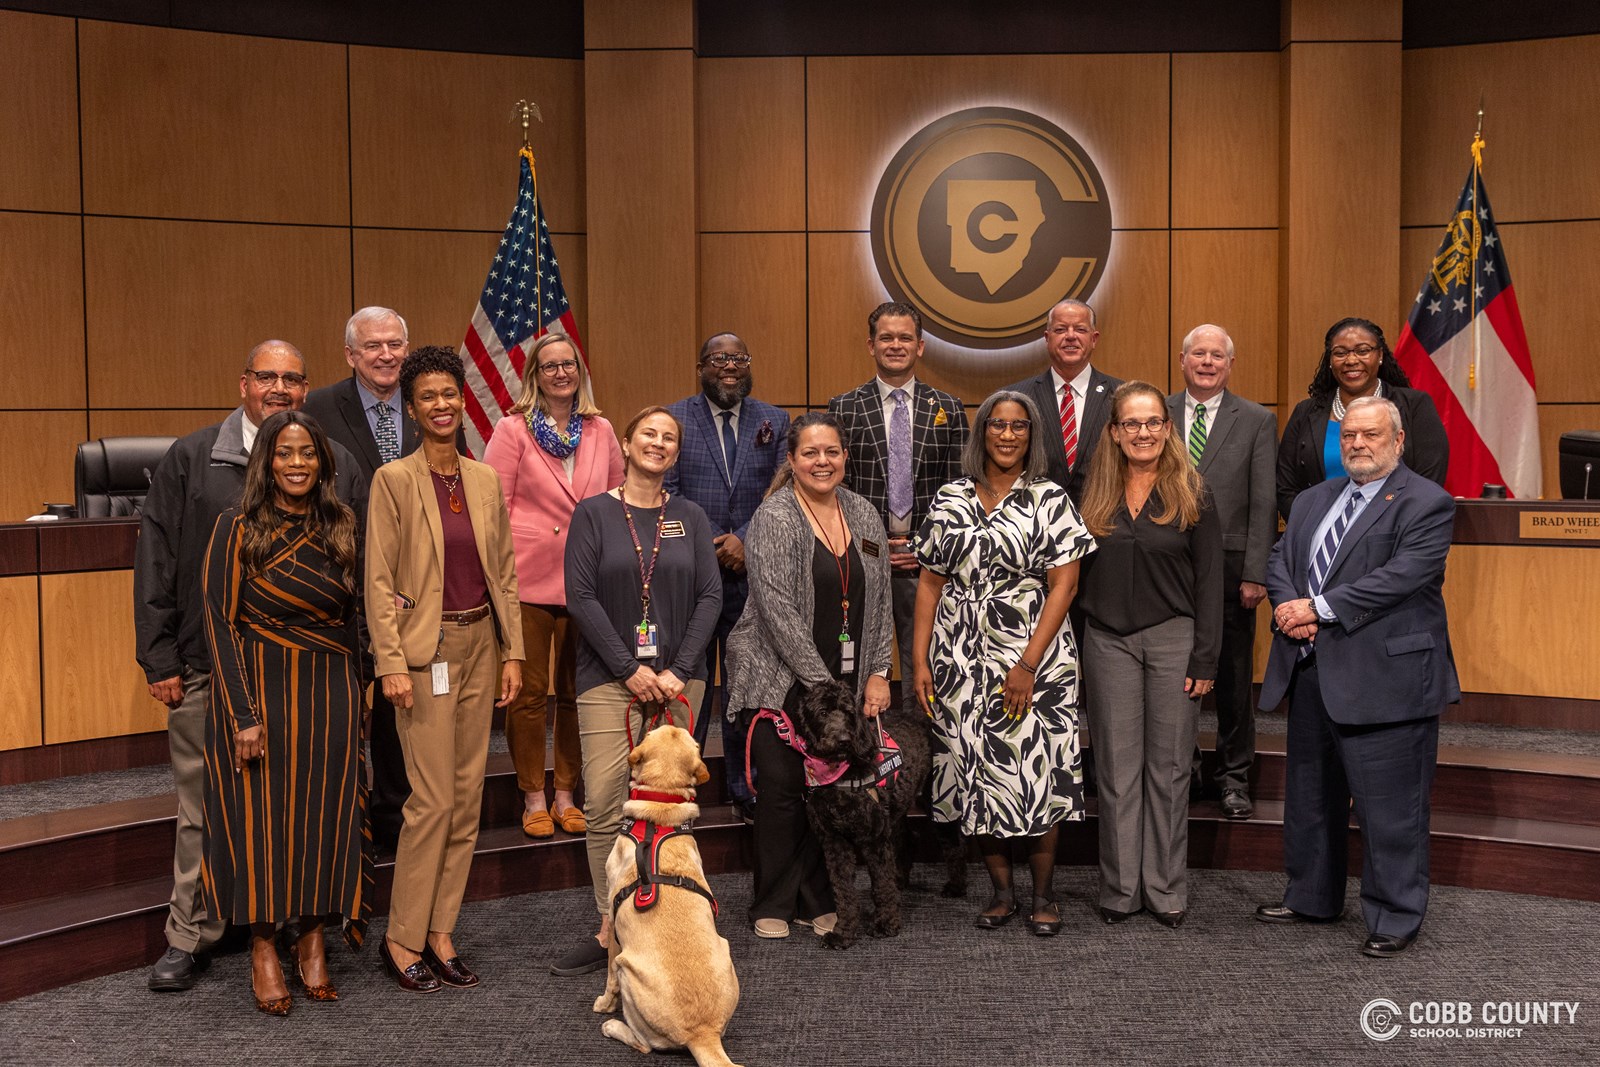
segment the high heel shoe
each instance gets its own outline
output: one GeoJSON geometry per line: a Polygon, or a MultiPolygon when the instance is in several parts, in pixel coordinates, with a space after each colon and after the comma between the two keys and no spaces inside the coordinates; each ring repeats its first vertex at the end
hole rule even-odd
{"type": "Polygon", "coordinates": [[[296,975],[305,993],[310,1000],[321,1002],[339,1001],[339,992],[327,979],[325,944],[323,938],[323,927],[318,925],[301,934],[295,944],[296,975]],[[323,984],[313,985],[305,978],[306,960],[308,954],[313,961],[321,959],[324,980],[323,984]]]}
{"type": "Polygon", "coordinates": [[[270,938],[255,939],[265,946],[265,951],[254,941],[252,942],[251,983],[252,996],[257,1010],[270,1015],[281,1017],[289,1015],[292,1005],[292,998],[283,979],[274,941],[270,938]],[[263,966],[263,960],[270,960],[271,967],[278,970],[277,981],[285,987],[285,994],[280,997],[263,998],[258,991],[258,979],[272,977],[269,969],[263,966]]]}
{"type": "Polygon", "coordinates": [[[434,973],[437,978],[444,983],[459,988],[469,988],[479,984],[480,978],[464,964],[459,955],[454,955],[447,959],[442,959],[431,946],[425,944],[421,954],[422,960],[434,973]]]}
{"type": "Polygon", "coordinates": [[[1018,906],[1013,895],[1009,893],[997,894],[991,899],[984,912],[979,914],[975,921],[975,926],[981,929],[998,929],[1009,923],[1018,913],[1018,906]],[[987,914],[990,909],[1003,905],[1009,905],[1009,909],[997,915],[987,914]]]}
{"type": "Polygon", "coordinates": [[[425,963],[419,959],[402,970],[395,962],[389,948],[388,938],[385,936],[379,947],[379,954],[382,961],[404,991],[422,994],[437,992],[442,988],[442,984],[425,963]]]}

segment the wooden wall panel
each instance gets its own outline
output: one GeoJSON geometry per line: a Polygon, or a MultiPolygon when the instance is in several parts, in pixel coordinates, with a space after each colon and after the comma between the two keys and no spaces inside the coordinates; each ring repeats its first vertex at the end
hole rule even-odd
{"type": "Polygon", "coordinates": [[[1600,171],[1600,69],[1600,35],[1410,51],[1404,52],[1403,136],[1404,150],[1402,218],[1405,225],[1443,225],[1467,177],[1479,94],[1484,100],[1484,176],[1499,222],[1600,217],[1600,186],[1584,177],[1600,171]]]}
{"type": "Polygon", "coordinates": [[[1402,29],[1402,5],[1400,0],[1285,0],[1282,6],[1282,39],[1286,44],[1292,41],[1317,41],[1390,40],[1398,43],[1402,29]]]}
{"type": "MultiPolygon", "coordinates": [[[[876,373],[866,347],[866,316],[889,297],[873,265],[869,235],[862,233],[812,233],[808,237],[807,316],[809,335],[809,359],[807,392],[804,403],[823,408],[831,397],[862,384],[876,373]]],[[[975,361],[961,361],[970,353],[954,353],[931,337],[916,374],[936,387],[954,393],[968,403],[989,377],[975,361]]]]}
{"type": "MultiPolygon", "coordinates": [[[[13,382],[27,382],[26,390],[12,390],[0,403],[0,407],[67,408],[85,406],[84,321],[81,223],[77,216],[0,212],[0,371],[13,382]]],[[[0,149],[0,159],[9,154],[0,149]]]]}
{"type": "Polygon", "coordinates": [[[71,212],[79,210],[78,103],[75,28],[71,19],[0,10],[0,147],[0,209],[71,212]]]}
{"type": "Polygon", "coordinates": [[[0,578],[0,660],[6,667],[0,674],[0,750],[42,745],[40,682],[39,609],[37,578],[30,576],[0,578]]]}
{"type": "Polygon", "coordinates": [[[1172,276],[1169,393],[1184,387],[1177,357],[1185,334],[1205,321],[1222,326],[1234,340],[1236,357],[1229,388],[1240,396],[1268,405],[1276,403],[1278,307],[1277,274],[1278,235],[1276,230],[1209,230],[1172,233],[1172,276]]]}
{"type": "Polygon", "coordinates": [[[135,638],[130,605],[133,593],[132,570],[41,576],[42,667],[46,683],[44,698],[44,743],[51,744],[165,729],[166,709],[149,697],[147,685],[135,658],[135,638]],[[107,605],[119,605],[123,610],[107,610],[107,605]]]}
{"type": "Polygon", "coordinates": [[[1113,223],[1117,227],[1165,227],[1168,221],[1169,61],[1162,55],[1137,55],[870,57],[812,58],[807,60],[808,172],[811,228],[822,230],[867,230],[871,203],[883,169],[906,140],[931,121],[955,111],[978,106],[1009,106],[1031,111],[1053,121],[1080,142],[1095,163],[1110,191],[1113,223]]]}
{"type": "Polygon", "coordinates": [[[74,498],[74,464],[77,445],[85,440],[86,420],[84,412],[80,411],[12,411],[4,413],[8,431],[7,462],[15,471],[30,472],[23,476],[0,478],[0,521],[16,521],[43,512],[43,503],[71,503],[74,498]]]}
{"type": "Polygon", "coordinates": [[[349,374],[341,354],[319,357],[316,346],[330,336],[338,339],[350,311],[350,238],[347,230],[126,219],[89,218],[86,222],[86,268],[89,320],[98,324],[88,340],[90,404],[113,403],[120,407],[224,407],[238,404],[238,377],[249,350],[264,339],[279,338],[304,347],[312,380],[327,383],[349,374]],[[129,375],[129,339],[137,339],[139,374],[129,375]]]}
{"type": "Polygon", "coordinates": [[[346,50],[343,46],[86,21],[80,23],[83,124],[84,206],[91,213],[342,225],[349,222],[346,50]]]}
{"type": "Polygon", "coordinates": [[[224,419],[233,408],[168,410],[150,409],[93,410],[89,411],[89,426],[88,439],[117,436],[167,435],[181,437],[200,428],[215,425],[224,419]]]}
{"type": "Polygon", "coordinates": [[[701,231],[802,230],[805,226],[805,60],[797,58],[703,59],[696,66],[698,215],[701,231]]]}
{"type": "MultiPolygon", "coordinates": [[[[804,233],[784,234],[705,234],[700,237],[699,331],[701,341],[717,332],[729,331],[739,334],[751,352],[756,397],[776,405],[805,404],[807,397],[806,362],[806,242],[804,233]]],[[[697,351],[659,354],[660,358],[678,363],[686,394],[699,388],[693,367],[697,351]]]]}
{"type": "Polygon", "coordinates": [[[583,68],[580,61],[354,47],[350,48],[350,90],[352,215],[356,226],[503,230],[517,193],[520,122],[509,122],[515,100],[525,98],[538,103],[544,120],[531,123],[530,134],[537,162],[536,174],[548,224],[553,231],[582,232],[585,215],[583,68]]]}
{"type": "Polygon", "coordinates": [[[1172,57],[1172,225],[1176,227],[1276,227],[1278,223],[1279,54],[1275,53],[1229,53],[1225,54],[1179,54],[1172,57]]]}
{"type": "MultiPolygon", "coordinates": [[[[1561,497],[1559,474],[1559,440],[1562,433],[1578,430],[1600,431],[1600,404],[1541,404],[1539,410],[1541,459],[1544,499],[1557,499],[1561,497]]],[[[1600,487],[1600,470],[1596,470],[1590,494],[1593,498],[1600,487]]]]}
{"type": "Polygon", "coordinates": [[[1593,655],[1593,631],[1548,608],[1560,591],[1593,586],[1600,573],[1600,552],[1583,548],[1457,545],[1450,552],[1444,589],[1455,661],[1463,691],[1511,693],[1532,696],[1591,699],[1600,691],[1600,658],[1593,655]],[[1517,581],[1504,580],[1509,573],[1519,576],[1517,581]]]}
{"type": "Polygon", "coordinates": [[[584,39],[586,49],[624,49],[693,48],[695,41],[695,6],[692,0],[584,0],[584,39]]]}

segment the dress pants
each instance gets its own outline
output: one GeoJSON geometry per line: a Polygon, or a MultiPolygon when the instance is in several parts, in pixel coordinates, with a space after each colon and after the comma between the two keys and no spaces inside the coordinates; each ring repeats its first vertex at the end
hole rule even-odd
{"type": "Polygon", "coordinates": [[[1285,870],[1289,878],[1283,904],[1307,916],[1334,917],[1343,912],[1346,884],[1350,805],[1353,799],[1363,845],[1362,911],[1369,933],[1411,938],[1419,931],[1428,903],[1430,795],[1437,760],[1438,718],[1434,716],[1394,723],[1350,727],[1329,719],[1322,699],[1315,654],[1297,664],[1289,692],[1284,833],[1285,870]]]}
{"type": "Polygon", "coordinates": [[[706,683],[703,697],[696,712],[693,735],[703,754],[712,721],[718,722],[723,745],[726,787],[729,798],[737,803],[748,803],[753,799],[743,775],[750,719],[742,712],[729,718],[724,707],[719,712],[717,695],[718,681],[725,694],[728,683],[726,664],[726,640],[741,616],[747,597],[748,586],[746,576],[723,569],[723,607],[706,654],[706,683]]]}
{"type": "Polygon", "coordinates": [[[1187,910],[1188,787],[1199,705],[1183,691],[1193,641],[1193,619],[1177,617],[1125,636],[1099,628],[1091,620],[1084,629],[1084,675],[1095,712],[1090,723],[1098,759],[1100,907],[1129,914],[1145,907],[1160,913],[1187,910]]]}
{"type": "Polygon", "coordinates": [[[421,952],[429,931],[452,932],[459,913],[479,832],[484,777],[494,702],[499,696],[500,663],[493,614],[466,625],[445,624],[438,657],[448,664],[449,693],[433,696],[431,667],[410,671],[414,707],[396,710],[397,725],[412,792],[407,802],[395,860],[388,936],[410,951],[421,952]]]}
{"type": "Polygon", "coordinates": [[[211,675],[185,667],[182,671],[183,697],[179,707],[169,710],[169,749],[178,803],[173,869],[174,883],[165,930],[168,946],[192,953],[218,940],[225,930],[224,921],[207,919],[200,888],[204,841],[204,801],[207,785],[205,758],[206,729],[210,713],[211,675]]]}
{"type": "MultiPolygon", "coordinates": [[[[632,694],[622,682],[611,682],[589,689],[578,696],[578,714],[582,756],[587,857],[597,909],[603,918],[612,914],[607,887],[606,864],[622,826],[622,810],[630,788],[630,768],[628,762],[630,729],[635,744],[643,734],[645,707],[633,702],[632,694]]],[[[683,695],[690,709],[700,704],[706,683],[693,679],[685,684],[683,695]]],[[[665,705],[674,725],[687,728],[688,711],[682,702],[674,700],[665,705]]]]}
{"type": "Polygon", "coordinates": [[[399,738],[395,709],[382,692],[381,683],[375,682],[372,688],[370,729],[368,734],[372,775],[372,787],[369,794],[369,811],[374,842],[382,851],[391,851],[396,847],[403,820],[403,808],[410,794],[404,755],[399,738]]]}
{"type": "Polygon", "coordinates": [[[750,731],[750,751],[758,785],[754,832],[754,887],[749,919],[809,920],[836,911],[829,875],[820,845],[811,831],[806,813],[804,764],[800,755],[780,740],[770,721],[760,720],[750,731]]]}
{"type": "Polygon", "coordinates": [[[575,682],[575,660],[577,631],[564,607],[524,603],[520,604],[525,653],[523,687],[505,715],[505,732],[521,792],[544,793],[548,733],[547,726],[552,658],[554,649],[555,712],[554,727],[554,788],[559,791],[572,791],[580,780],[581,760],[575,682]]]}
{"type": "MultiPolygon", "coordinates": [[[[1239,601],[1239,587],[1243,579],[1244,552],[1224,552],[1222,642],[1214,693],[1217,723],[1215,782],[1221,791],[1247,789],[1249,772],[1254,760],[1256,731],[1252,694],[1254,645],[1257,611],[1243,608],[1239,601]]],[[[1200,754],[1195,749],[1194,772],[1200,774],[1200,754]]]]}
{"type": "Polygon", "coordinates": [[[904,571],[892,568],[890,591],[900,671],[900,694],[902,706],[908,712],[917,713],[916,700],[913,684],[913,643],[915,600],[920,577],[920,569],[904,571]]]}

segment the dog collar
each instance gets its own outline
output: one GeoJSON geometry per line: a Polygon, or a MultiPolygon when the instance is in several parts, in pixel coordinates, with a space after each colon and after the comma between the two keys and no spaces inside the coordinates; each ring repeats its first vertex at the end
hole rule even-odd
{"type": "Polygon", "coordinates": [[[630,789],[629,796],[630,800],[676,804],[693,802],[694,796],[685,797],[677,794],[641,789],[630,789]]]}

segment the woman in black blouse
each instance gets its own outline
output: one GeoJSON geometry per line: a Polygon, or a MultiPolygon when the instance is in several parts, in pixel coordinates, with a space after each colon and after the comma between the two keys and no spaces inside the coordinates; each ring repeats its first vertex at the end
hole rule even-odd
{"type": "Polygon", "coordinates": [[[1188,787],[1199,700],[1213,686],[1220,646],[1222,615],[1222,551],[1219,525],[1199,477],[1171,426],[1163,393],[1148,383],[1132,381],[1116,389],[1104,444],[1094,452],[1082,512],[1086,527],[1100,541],[1094,566],[1087,571],[1080,603],[1087,618],[1082,648],[1099,795],[1100,912],[1107,923],[1121,922],[1147,906],[1159,923],[1176,928],[1185,918],[1188,787]]]}
{"type": "Polygon", "coordinates": [[[1294,499],[1310,486],[1345,474],[1340,456],[1340,428],[1346,406],[1360,396],[1385,396],[1398,406],[1406,436],[1404,462],[1411,469],[1443,487],[1449,463],[1449,442],[1432,398],[1425,392],[1410,388],[1409,378],[1394,357],[1379,327],[1366,319],[1349,317],[1337,321],[1326,333],[1324,352],[1306,398],[1295,407],[1285,426],[1278,453],[1277,482],[1278,510],[1286,522],[1294,499]]]}

